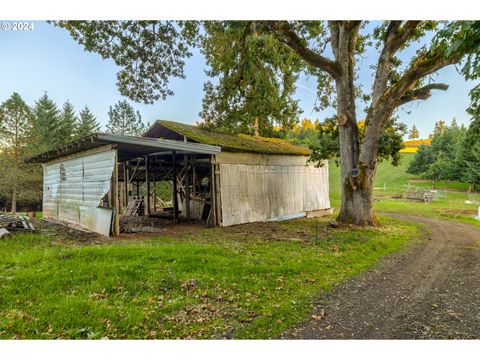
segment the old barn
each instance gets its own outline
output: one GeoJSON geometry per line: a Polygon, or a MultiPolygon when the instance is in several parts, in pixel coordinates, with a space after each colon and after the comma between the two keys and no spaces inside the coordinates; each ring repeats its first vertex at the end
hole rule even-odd
{"type": "Polygon", "coordinates": [[[30,161],[43,163],[43,215],[45,219],[65,222],[74,226],[106,235],[117,235],[125,228],[120,226],[122,220],[137,217],[196,220],[211,226],[227,226],[251,222],[275,220],[304,216],[315,216],[330,208],[328,176],[328,164],[318,168],[308,162],[309,149],[281,140],[241,135],[235,136],[170,121],[156,121],[142,137],[96,133],[56,149],[35,156],[30,161]],[[165,199],[165,185],[171,199],[165,199]]]}

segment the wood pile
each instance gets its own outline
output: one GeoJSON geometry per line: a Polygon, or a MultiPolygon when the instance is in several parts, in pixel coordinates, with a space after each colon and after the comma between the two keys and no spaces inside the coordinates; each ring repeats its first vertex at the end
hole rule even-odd
{"type": "Polygon", "coordinates": [[[144,203],[142,198],[138,197],[131,197],[127,206],[125,210],[124,216],[139,216],[143,215],[144,211],[144,203]]]}
{"type": "Polygon", "coordinates": [[[35,231],[34,227],[30,220],[26,216],[17,214],[13,215],[14,214],[4,214],[0,213],[0,237],[5,236],[15,231],[35,231]]]}

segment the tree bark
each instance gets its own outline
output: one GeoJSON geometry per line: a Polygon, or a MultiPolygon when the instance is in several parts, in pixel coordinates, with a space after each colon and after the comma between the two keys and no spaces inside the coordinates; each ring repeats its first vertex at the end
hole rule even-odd
{"type": "Polygon", "coordinates": [[[338,216],[337,221],[344,224],[352,224],[362,226],[376,226],[379,224],[375,216],[373,208],[373,182],[376,169],[371,169],[364,167],[366,168],[359,169],[359,176],[353,179],[349,174],[345,177],[342,176],[342,195],[341,208],[338,216]]]}
{"type": "Polygon", "coordinates": [[[354,83],[355,77],[355,46],[358,34],[359,23],[353,22],[330,22],[330,28],[332,49],[337,63],[341,67],[340,75],[336,80],[337,102],[337,118],[339,130],[341,173],[342,189],[341,206],[337,221],[344,223],[359,225],[376,225],[377,221],[374,216],[372,205],[373,177],[376,171],[362,166],[359,162],[360,152],[355,100],[355,87],[354,83]]]}

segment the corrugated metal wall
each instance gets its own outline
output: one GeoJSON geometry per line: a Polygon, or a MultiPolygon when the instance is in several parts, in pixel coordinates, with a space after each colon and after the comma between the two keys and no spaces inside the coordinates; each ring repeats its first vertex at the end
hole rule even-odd
{"type": "MultiPolygon", "coordinates": [[[[249,164],[234,163],[235,155],[231,153],[228,157],[228,163],[222,163],[222,158],[218,155],[217,160],[220,172],[220,193],[222,225],[226,226],[243,223],[268,220],[279,217],[303,212],[330,208],[329,193],[328,163],[317,169],[312,165],[307,165],[307,157],[298,157],[286,156],[282,158],[276,155],[274,161],[270,160],[263,155],[251,155],[248,160],[243,159],[244,155],[238,157],[239,160],[249,164]]],[[[227,155],[222,155],[227,160],[227,155]]]]}
{"type": "Polygon", "coordinates": [[[79,225],[81,227],[108,235],[104,222],[108,220],[108,231],[110,227],[110,222],[112,210],[99,208],[100,202],[110,189],[112,176],[116,157],[115,150],[107,150],[92,154],[88,152],[78,153],[74,158],[45,164],[44,169],[43,214],[45,218],[57,219],[79,225]]]}

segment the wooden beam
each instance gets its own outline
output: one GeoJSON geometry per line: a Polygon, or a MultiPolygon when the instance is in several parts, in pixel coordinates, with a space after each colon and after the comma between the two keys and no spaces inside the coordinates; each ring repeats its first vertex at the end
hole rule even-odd
{"type": "Polygon", "coordinates": [[[214,157],[213,155],[209,157],[211,162],[210,167],[210,187],[211,199],[210,201],[211,205],[211,209],[213,217],[213,226],[216,227],[217,225],[217,219],[216,198],[216,194],[215,169],[215,165],[213,161],[214,157]]]}
{"type": "Polygon", "coordinates": [[[147,194],[146,199],[146,215],[149,216],[150,216],[151,212],[150,211],[150,179],[148,155],[146,155],[145,158],[145,169],[146,189],[147,194]]]}
{"type": "MultiPolygon", "coordinates": [[[[189,171],[189,167],[188,163],[189,159],[188,155],[184,155],[184,178],[185,200],[185,215],[186,219],[190,219],[190,188],[189,171]]],[[[188,140],[186,136],[184,136],[184,142],[188,142],[188,140]]]]}
{"type": "Polygon", "coordinates": [[[172,177],[172,181],[173,195],[172,193],[173,198],[172,199],[174,207],[174,219],[178,221],[179,213],[178,205],[177,188],[177,183],[176,162],[176,152],[172,150],[172,170],[173,172],[172,177]]]}
{"type": "Polygon", "coordinates": [[[188,165],[189,160],[188,155],[184,155],[184,180],[185,200],[185,215],[186,219],[190,219],[190,190],[189,163],[188,165]]]}
{"type": "Polygon", "coordinates": [[[113,235],[115,236],[119,236],[120,234],[120,224],[119,222],[120,214],[119,193],[118,188],[119,190],[118,183],[118,149],[115,149],[115,161],[113,177],[114,177],[114,185],[112,189],[113,195],[112,193],[113,199],[114,208],[113,231],[113,235]]]}
{"type": "Polygon", "coordinates": [[[125,198],[124,200],[125,204],[125,208],[128,204],[128,197],[129,195],[128,190],[129,180],[128,182],[129,173],[126,162],[124,162],[123,165],[123,169],[124,187],[124,193],[125,198]]]}
{"type": "Polygon", "coordinates": [[[153,182],[154,186],[153,193],[153,211],[156,212],[157,193],[157,187],[156,180],[155,171],[153,171],[153,182]]]}

